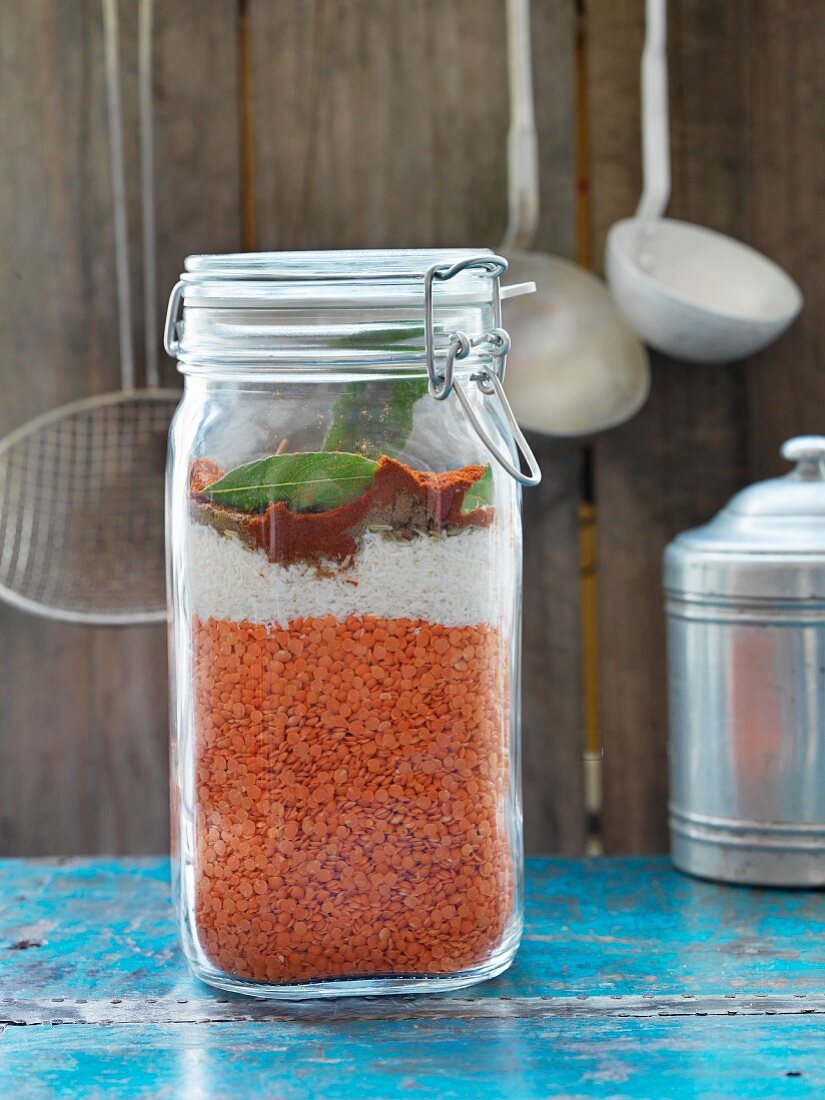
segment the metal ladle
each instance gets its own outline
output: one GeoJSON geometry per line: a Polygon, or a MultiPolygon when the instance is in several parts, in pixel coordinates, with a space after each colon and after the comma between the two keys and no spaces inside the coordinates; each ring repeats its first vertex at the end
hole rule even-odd
{"type": "Polygon", "coordinates": [[[662,217],[670,196],[669,132],[666,51],[667,0],[646,0],[646,35],[642,64],[642,126],[644,189],[635,217],[616,222],[608,234],[605,263],[608,282],[621,311],[640,336],[652,347],[674,358],[695,362],[724,363],[751,355],[780,336],[802,309],[803,297],[799,287],[777,264],[745,244],[702,226],[662,217]]]}
{"type": "Polygon", "coordinates": [[[557,436],[581,436],[614,426],[630,418],[643,405],[649,390],[650,373],[646,351],[624,319],[602,281],[569,260],[530,250],[538,224],[539,196],[537,141],[534,114],[530,47],[529,0],[507,0],[511,122],[508,140],[509,223],[501,250],[511,263],[507,276],[519,284],[536,282],[536,294],[505,301],[505,324],[513,338],[504,385],[521,427],[557,436]]]}

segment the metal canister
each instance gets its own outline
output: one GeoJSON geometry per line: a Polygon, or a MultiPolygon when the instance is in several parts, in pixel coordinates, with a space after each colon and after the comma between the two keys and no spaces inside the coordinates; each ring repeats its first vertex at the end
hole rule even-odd
{"type": "Polygon", "coordinates": [[[679,535],[666,549],[664,568],[668,638],[671,803],[670,810],[671,852],[677,869],[721,881],[780,886],[825,886],[825,437],[809,436],[786,441],[781,454],[797,466],[787,476],[758,483],[742,491],[707,525],[679,535]]]}

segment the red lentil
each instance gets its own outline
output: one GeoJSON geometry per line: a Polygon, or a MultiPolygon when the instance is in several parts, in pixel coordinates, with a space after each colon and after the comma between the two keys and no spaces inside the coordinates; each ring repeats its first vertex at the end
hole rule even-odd
{"type": "Polygon", "coordinates": [[[385,620],[367,616],[337,621],[331,617],[295,620],[287,630],[251,623],[193,619],[196,804],[195,928],[203,950],[215,968],[237,978],[283,983],[337,977],[452,974],[484,962],[500,944],[513,903],[513,870],[505,820],[510,767],[506,640],[498,629],[487,625],[448,627],[407,619],[385,620]]]}

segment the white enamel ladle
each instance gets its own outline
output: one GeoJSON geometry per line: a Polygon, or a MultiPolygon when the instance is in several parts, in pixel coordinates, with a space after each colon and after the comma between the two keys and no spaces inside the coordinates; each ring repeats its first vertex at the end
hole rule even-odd
{"type": "Polygon", "coordinates": [[[583,436],[614,426],[630,418],[643,405],[649,390],[650,373],[647,354],[633,330],[627,325],[603,282],[571,261],[530,249],[538,223],[539,197],[537,142],[534,114],[530,45],[529,0],[507,0],[511,121],[508,143],[509,223],[501,250],[510,262],[508,277],[520,284],[535,282],[537,293],[510,299],[503,287],[505,325],[513,338],[504,385],[520,426],[555,436],[583,436]]]}
{"type": "Polygon", "coordinates": [[[701,226],[663,217],[670,195],[669,121],[666,54],[667,0],[646,0],[646,36],[641,71],[644,192],[634,217],[617,222],[608,234],[605,265],[608,281],[622,313],[646,343],[674,358],[694,362],[723,363],[749,356],[769,344],[787,328],[802,308],[803,296],[797,284],[773,261],[737,240],[701,226]]]}

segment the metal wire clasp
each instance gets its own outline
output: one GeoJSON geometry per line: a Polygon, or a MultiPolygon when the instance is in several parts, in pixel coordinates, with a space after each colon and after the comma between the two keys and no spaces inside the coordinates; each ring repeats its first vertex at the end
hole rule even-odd
{"type": "Polygon", "coordinates": [[[509,348],[509,338],[502,328],[499,279],[507,270],[509,265],[506,259],[497,255],[479,254],[451,264],[435,264],[426,272],[424,282],[424,329],[426,362],[431,395],[438,400],[445,400],[452,390],[455,358],[461,359],[469,355],[471,349],[486,341],[495,333],[500,334],[506,341],[506,351],[498,353],[501,358],[501,378],[504,372],[506,360],[506,352],[509,348]],[[493,277],[493,332],[473,339],[460,330],[452,335],[445,359],[443,371],[438,370],[435,353],[433,285],[435,281],[446,282],[462,272],[473,268],[487,270],[493,277]]]}
{"type": "Polygon", "coordinates": [[[181,318],[185,285],[183,281],[179,281],[174,287],[171,293],[166,315],[164,329],[164,347],[167,354],[173,358],[178,354],[180,345],[178,337],[178,324],[181,318]]]}
{"type": "Polygon", "coordinates": [[[508,260],[496,255],[482,254],[448,265],[435,265],[428,270],[424,280],[425,346],[429,393],[437,400],[446,400],[454,390],[476,433],[496,461],[519,483],[526,486],[536,486],[541,480],[540,468],[517,422],[502,385],[510,346],[510,336],[502,326],[499,278],[508,270],[508,260]],[[468,268],[480,268],[488,271],[493,276],[493,329],[473,337],[460,330],[451,335],[442,369],[437,365],[435,353],[433,281],[447,281],[468,268]],[[497,398],[517,448],[524,458],[529,472],[525,474],[499,448],[482,424],[463,387],[455,377],[455,362],[468,357],[473,349],[493,360],[493,364],[484,364],[471,377],[485,396],[497,398]]]}

